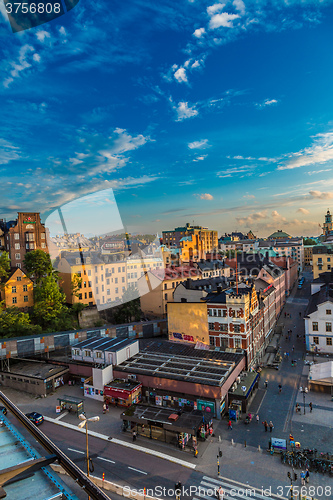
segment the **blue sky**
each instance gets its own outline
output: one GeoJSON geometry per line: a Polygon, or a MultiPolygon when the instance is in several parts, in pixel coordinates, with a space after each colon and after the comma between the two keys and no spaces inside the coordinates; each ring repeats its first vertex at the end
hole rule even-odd
{"type": "MultiPolygon", "coordinates": [[[[97,191],[112,188],[125,226],[131,232],[155,232],[194,222],[223,232],[252,230],[260,236],[266,236],[277,229],[283,229],[293,235],[318,235],[327,207],[333,209],[333,0],[239,0],[219,2],[200,0],[131,0],[120,2],[82,0],[70,13],[42,26],[13,35],[0,2],[0,215],[7,218],[15,217],[17,211],[40,211],[46,216],[63,204],[97,191]]],[[[107,215],[103,221],[98,214],[95,226],[96,232],[108,232],[107,215]]]]}

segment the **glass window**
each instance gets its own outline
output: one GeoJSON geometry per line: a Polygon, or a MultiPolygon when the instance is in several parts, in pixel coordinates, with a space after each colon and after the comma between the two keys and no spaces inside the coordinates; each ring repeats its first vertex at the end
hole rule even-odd
{"type": "Polygon", "coordinates": [[[327,337],[326,340],[326,345],[328,346],[332,346],[332,337],[327,337]]]}
{"type": "Polygon", "coordinates": [[[24,302],[28,302],[28,297],[26,294],[24,297],[24,302]]]}
{"type": "Polygon", "coordinates": [[[312,330],[314,331],[318,331],[318,322],[313,322],[312,325],[312,330]]]}
{"type": "Polygon", "coordinates": [[[17,233],[14,234],[14,239],[17,240],[19,240],[19,234],[17,233]]]}
{"type": "Polygon", "coordinates": [[[21,276],[17,276],[17,281],[21,281],[22,279],[22,277],[21,276]]]}
{"type": "Polygon", "coordinates": [[[235,338],[234,339],[234,348],[241,348],[241,339],[235,338]]]}
{"type": "Polygon", "coordinates": [[[20,248],[20,244],[19,243],[15,243],[15,250],[19,250],[20,248]]]}
{"type": "Polygon", "coordinates": [[[332,323],[328,322],[326,322],[326,332],[332,332],[332,323]]]}
{"type": "Polygon", "coordinates": [[[165,294],[165,300],[169,299],[168,298],[168,296],[166,292],[165,294]]]}
{"type": "Polygon", "coordinates": [[[210,336],[209,338],[210,340],[210,344],[211,346],[215,346],[215,337],[214,336],[210,336]]]}
{"type": "Polygon", "coordinates": [[[89,292],[89,298],[92,298],[92,292],[89,292]]]}
{"type": "Polygon", "coordinates": [[[326,312],[327,315],[330,315],[331,313],[331,309],[327,309],[326,312]]]}
{"type": "Polygon", "coordinates": [[[15,296],[16,297],[12,297],[12,303],[15,304],[17,303],[17,297],[15,296]]]}
{"type": "Polygon", "coordinates": [[[318,336],[314,336],[313,339],[313,343],[318,345],[319,343],[319,337],[318,336]]]}
{"type": "Polygon", "coordinates": [[[20,253],[16,253],[15,255],[15,259],[18,260],[20,260],[21,256],[20,257],[20,253]]]}
{"type": "Polygon", "coordinates": [[[16,286],[12,286],[12,293],[16,293],[17,289],[16,291],[16,286]]]}
{"type": "Polygon", "coordinates": [[[23,285],[23,291],[26,292],[28,291],[28,289],[27,285],[23,285]]]}
{"type": "Polygon", "coordinates": [[[209,330],[214,330],[215,328],[215,327],[214,323],[212,323],[210,322],[208,326],[209,326],[209,330]]]}

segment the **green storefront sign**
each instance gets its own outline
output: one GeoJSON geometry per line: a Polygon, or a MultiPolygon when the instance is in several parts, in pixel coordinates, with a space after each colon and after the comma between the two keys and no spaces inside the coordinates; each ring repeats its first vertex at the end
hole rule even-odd
{"type": "Polygon", "coordinates": [[[215,416],[215,403],[207,401],[202,400],[198,400],[197,403],[197,409],[210,414],[213,416],[215,416]]]}

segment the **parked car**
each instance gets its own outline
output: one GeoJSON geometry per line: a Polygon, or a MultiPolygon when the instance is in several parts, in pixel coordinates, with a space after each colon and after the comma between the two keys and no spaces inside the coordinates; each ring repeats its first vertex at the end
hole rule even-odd
{"type": "Polygon", "coordinates": [[[44,420],[44,416],[36,412],[32,412],[27,414],[26,413],[26,417],[36,425],[40,425],[44,420]]]}
{"type": "Polygon", "coordinates": [[[2,412],[5,416],[7,413],[7,408],[3,406],[0,406],[0,412],[2,412]]]}

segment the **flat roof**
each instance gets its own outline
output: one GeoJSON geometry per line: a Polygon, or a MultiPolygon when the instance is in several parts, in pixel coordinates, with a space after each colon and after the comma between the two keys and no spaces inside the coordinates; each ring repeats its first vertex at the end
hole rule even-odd
{"type": "Polygon", "coordinates": [[[141,384],[140,382],[126,379],[127,380],[124,380],[116,379],[105,385],[105,387],[120,389],[132,391],[133,389],[141,384]]]}
{"type": "Polygon", "coordinates": [[[47,363],[39,362],[23,362],[19,363],[10,365],[10,371],[2,371],[2,373],[9,373],[15,375],[30,377],[44,380],[62,373],[67,371],[70,369],[66,366],[61,366],[47,363]]]}
{"type": "Polygon", "coordinates": [[[72,345],[72,348],[77,348],[82,349],[86,348],[88,349],[101,351],[116,352],[138,341],[135,339],[122,338],[118,337],[114,338],[106,337],[93,337],[83,341],[76,344],[72,345]]]}

